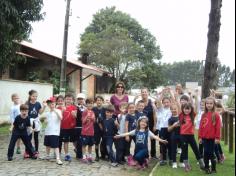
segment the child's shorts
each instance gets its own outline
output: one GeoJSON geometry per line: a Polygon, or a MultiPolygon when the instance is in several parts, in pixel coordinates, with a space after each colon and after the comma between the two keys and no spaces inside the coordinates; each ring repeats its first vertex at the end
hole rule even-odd
{"type": "Polygon", "coordinates": [[[44,139],[44,144],[46,147],[55,148],[59,148],[59,136],[51,135],[46,136],[48,135],[46,135],[44,139]]]}
{"type": "Polygon", "coordinates": [[[60,134],[60,140],[63,142],[75,142],[76,140],[75,132],[74,129],[61,129],[60,134]]]}
{"type": "Polygon", "coordinates": [[[93,146],[94,144],[94,137],[92,136],[81,136],[82,145],[85,146],[93,146]]]}

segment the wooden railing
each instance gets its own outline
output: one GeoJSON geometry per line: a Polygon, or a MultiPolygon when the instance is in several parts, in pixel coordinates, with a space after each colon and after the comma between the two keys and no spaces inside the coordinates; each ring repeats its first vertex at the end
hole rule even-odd
{"type": "Polygon", "coordinates": [[[225,111],[222,116],[223,125],[222,132],[222,140],[223,140],[225,145],[229,145],[229,153],[233,153],[234,151],[234,144],[235,140],[234,138],[235,122],[235,112],[231,111],[225,111]]]}

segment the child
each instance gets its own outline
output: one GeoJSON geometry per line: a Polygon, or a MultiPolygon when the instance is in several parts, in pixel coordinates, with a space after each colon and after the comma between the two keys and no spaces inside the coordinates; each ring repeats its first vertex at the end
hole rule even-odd
{"type": "MultiPolygon", "coordinates": [[[[119,138],[121,139],[117,139],[115,140],[116,150],[116,157],[117,163],[123,165],[125,161],[125,150],[126,148],[125,143],[126,145],[125,140],[124,138],[119,138]]],[[[120,104],[120,109],[119,107],[120,113],[118,116],[118,124],[119,122],[118,134],[122,134],[126,132],[125,130],[126,116],[127,111],[128,103],[124,103],[124,102],[120,104]]]]}
{"type": "Polygon", "coordinates": [[[76,131],[74,131],[76,135],[75,143],[74,144],[75,148],[74,150],[76,154],[76,158],[78,159],[82,159],[83,158],[82,149],[81,135],[82,127],[82,115],[85,110],[86,110],[85,101],[85,94],[81,93],[77,94],[77,109],[76,126],[74,130],[76,131]]]}
{"type": "MultiPolygon", "coordinates": [[[[173,161],[173,163],[172,168],[175,169],[177,168],[176,158],[178,143],[181,146],[180,128],[180,126],[178,114],[178,105],[176,104],[172,104],[170,108],[172,115],[172,116],[168,121],[168,126],[169,124],[168,131],[168,132],[172,133],[170,135],[171,153],[171,157],[173,161]]],[[[180,163],[179,164],[180,167],[184,167],[182,155],[181,153],[180,163]]]]}
{"type": "Polygon", "coordinates": [[[214,154],[215,144],[219,144],[220,142],[220,132],[221,126],[220,117],[218,113],[216,113],[216,106],[215,99],[212,97],[208,97],[207,99],[206,97],[205,107],[205,111],[203,115],[200,123],[199,136],[199,143],[202,143],[204,148],[204,154],[205,170],[207,174],[216,173],[216,162],[214,154]],[[209,167],[209,160],[211,160],[211,170],[209,167]]]}
{"type": "Polygon", "coordinates": [[[144,113],[145,104],[144,101],[140,100],[140,102],[139,100],[136,106],[136,110],[137,109],[135,112],[137,119],[137,121],[140,117],[145,116],[147,115],[144,113]]]}
{"type": "Polygon", "coordinates": [[[182,143],[182,153],[185,166],[185,171],[187,172],[191,170],[191,168],[188,161],[188,145],[189,143],[191,147],[195,155],[195,156],[199,163],[201,169],[204,169],[205,167],[204,162],[200,154],[196,141],[194,137],[194,119],[196,115],[194,111],[194,109],[191,103],[185,103],[187,104],[183,104],[181,108],[182,110],[181,114],[179,115],[180,127],[180,131],[182,143]]]}
{"type": "Polygon", "coordinates": [[[97,106],[93,108],[93,112],[95,113],[95,117],[94,130],[95,148],[95,150],[96,156],[95,161],[99,161],[99,150],[102,136],[102,132],[99,125],[105,118],[105,108],[103,108],[103,105],[104,101],[103,97],[99,96],[97,96],[95,100],[97,106]]]}
{"type": "Polygon", "coordinates": [[[20,115],[16,116],[16,117],[13,124],[12,129],[11,128],[12,134],[11,139],[9,144],[7,158],[8,156],[8,161],[12,161],[13,160],[14,148],[17,140],[18,140],[20,137],[23,142],[29,154],[29,157],[33,159],[37,159],[37,156],[34,150],[27,132],[27,131],[28,126],[33,132],[33,130],[31,127],[30,120],[28,117],[28,106],[24,104],[20,105],[20,115]]]}
{"type": "Polygon", "coordinates": [[[69,142],[75,142],[75,138],[74,129],[76,126],[76,118],[77,110],[76,106],[73,105],[74,98],[73,95],[68,93],[68,94],[65,95],[65,106],[63,109],[62,114],[62,118],[63,116],[61,123],[60,140],[65,143],[64,144],[65,157],[65,161],[71,161],[71,157],[69,153],[69,142]]]}
{"type": "Polygon", "coordinates": [[[159,141],[159,142],[166,143],[168,142],[166,141],[161,139],[157,136],[154,135],[148,128],[148,118],[145,116],[139,118],[137,127],[136,129],[124,134],[116,135],[115,138],[125,137],[126,136],[134,136],[136,139],[135,147],[134,160],[138,162],[138,169],[142,169],[146,167],[147,167],[147,161],[149,156],[148,147],[148,137],[152,138],[159,141]]]}
{"type": "Polygon", "coordinates": [[[105,118],[100,126],[103,131],[103,136],[104,142],[106,146],[107,151],[109,156],[109,160],[111,161],[111,166],[116,167],[118,166],[118,164],[116,160],[115,154],[114,154],[112,146],[113,146],[114,140],[113,138],[115,135],[119,126],[118,122],[113,117],[113,115],[115,111],[115,109],[113,105],[108,105],[105,109],[106,116],[106,120],[105,118]]]}
{"type": "Polygon", "coordinates": [[[59,142],[60,128],[62,116],[62,114],[61,110],[55,108],[56,106],[55,101],[56,103],[56,99],[55,97],[51,97],[50,99],[46,101],[47,104],[50,110],[50,111],[46,113],[46,120],[47,126],[45,129],[45,133],[44,144],[46,147],[46,152],[47,156],[44,158],[48,160],[50,159],[50,149],[53,148],[56,155],[56,162],[58,165],[62,165],[63,164],[61,160],[60,161],[59,146],[59,142]]]}
{"type": "MultiPolygon", "coordinates": [[[[20,115],[20,106],[19,95],[15,93],[13,95],[12,93],[11,99],[14,104],[11,108],[10,113],[10,118],[11,126],[10,130],[11,129],[13,128],[13,124],[15,120],[16,116],[20,115]]],[[[18,139],[16,145],[17,147],[16,154],[21,154],[20,145],[20,141],[22,140],[18,139]]]]}
{"type": "MultiPolygon", "coordinates": [[[[226,159],[224,154],[220,143],[218,144],[216,144],[215,147],[215,152],[218,162],[219,163],[223,163],[225,160],[226,159]]],[[[223,126],[222,117],[223,111],[224,113],[224,108],[221,102],[217,101],[216,104],[216,112],[220,115],[221,125],[221,129],[223,126]]]]}
{"type": "MultiPolygon", "coordinates": [[[[137,118],[135,112],[135,104],[133,103],[129,103],[127,109],[128,107],[128,114],[126,115],[125,126],[126,133],[127,133],[135,129],[136,129],[137,123],[137,118]]],[[[126,139],[126,156],[130,156],[130,149],[132,140],[133,140],[135,144],[135,138],[134,136],[128,137],[130,136],[126,136],[125,141],[126,139]]]]}
{"type": "Polygon", "coordinates": [[[94,144],[94,129],[95,115],[93,111],[92,110],[94,101],[92,99],[88,99],[87,98],[86,103],[87,110],[84,111],[82,115],[82,133],[81,131],[82,147],[83,157],[82,162],[86,163],[90,163],[93,161],[92,158],[92,147],[94,144]],[[88,147],[88,154],[86,154],[86,147],[88,147]]]}
{"type": "MultiPolygon", "coordinates": [[[[39,120],[39,115],[43,113],[47,105],[46,102],[43,102],[43,108],[41,105],[37,100],[38,95],[37,91],[33,90],[30,90],[29,93],[29,97],[27,102],[25,103],[27,104],[29,108],[28,115],[30,119],[32,126],[34,130],[32,134],[30,134],[30,138],[31,140],[34,139],[34,141],[35,145],[34,145],[37,155],[39,155],[38,149],[39,147],[39,134],[41,126],[40,119],[39,120]]],[[[24,155],[25,158],[29,157],[28,156],[27,151],[24,155]]]]}
{"type": "MultiPolygon", "coordinates": [[[[170,109],[171,101],[169,97],[164,97],[162,100],[163,108],[161,113],[158,118],[159,119],[160,135],[159,133],[160,138],[168,141],[169,143],[170,139],[170,133],[168,131],[168,121],[171,117],[172,114],[171,113],[170,109]]],[[[162,156],[162,158],[160,162],[160,166],[163,166],[167,164],[166,159],[167,161],[167,151],[168,149],[168,153],[170,165],[172,165],[171,150],[171,145],[170,143],[166,144],[160,143],[160,148],[162,156]]]]}

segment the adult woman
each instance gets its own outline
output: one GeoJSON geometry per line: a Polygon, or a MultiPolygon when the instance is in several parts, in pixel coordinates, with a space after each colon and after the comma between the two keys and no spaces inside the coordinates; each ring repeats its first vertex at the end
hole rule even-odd
{"type": "Polygon", "coordinates": [[[110,102],[113,106],[114,104],[115,110],[115,115],[121,114],[120,113],[119,107],[121,103],[125,102],[125,103],[127,102],[128,104],[129,100],[128,95],[125,94],[125,86],[123,82],[118,82],[116,85],[116,91],[114,95],[110,98],[110,102]]]}

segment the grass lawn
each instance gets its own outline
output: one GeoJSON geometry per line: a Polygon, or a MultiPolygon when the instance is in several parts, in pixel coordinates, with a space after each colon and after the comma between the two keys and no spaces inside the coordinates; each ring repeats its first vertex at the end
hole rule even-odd
{"type": "Polygon", "coordinates": [[[8,124],[4,124],[0,126],[0,135],[6,135],[10,133],[10,130],[9,132],[10,125],[8,124]]]}
{"type": "MultiPolygon", "coordinates": [[[[205,175],[205,173],[198,168],[197,162],[190,148],[189,158],[192,169],[193,170],[187,173],[181,168],[175,169],[173,169],[169,166],[165,166],[163,167],[158,165],[153,174],[153,176],[186,176],[194,176],[205,175]]],[[[228,151],[228,146],[225,146],[222,144],[223,149],[226,156],[226,162],[225,160],[224,164],[217,164],[217,174],[213,174],[211,175],[226,176],[231,176],[235,175],[235,158],[234,154],[229,154],[228,151]]]]}

